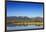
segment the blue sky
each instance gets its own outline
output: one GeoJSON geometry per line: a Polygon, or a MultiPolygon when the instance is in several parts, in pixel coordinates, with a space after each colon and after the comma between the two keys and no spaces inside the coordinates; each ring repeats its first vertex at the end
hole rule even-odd
{"type": "Polygon", "coordinates": [[[42,17],[43,15],[43,4],[39,4],[29,3],[22,3],[12,2],[8,2],[7,5],[7,16],[23,16],[34,17],[38,17],[38,16],[42,17]]]}

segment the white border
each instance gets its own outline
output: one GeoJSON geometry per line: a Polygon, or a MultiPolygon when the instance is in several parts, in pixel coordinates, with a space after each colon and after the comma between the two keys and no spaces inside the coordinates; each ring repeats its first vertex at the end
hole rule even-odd
{"type": "Polygon", "coordinates": [[[4,8],[5,10],[4,4],[5,6],[4,1],[5,0],[0,0],[0,32],[4,32],[5,30],[4,31],[5,27],[5,18],[4,20],[5,15],[5,11],[4,8]]]}

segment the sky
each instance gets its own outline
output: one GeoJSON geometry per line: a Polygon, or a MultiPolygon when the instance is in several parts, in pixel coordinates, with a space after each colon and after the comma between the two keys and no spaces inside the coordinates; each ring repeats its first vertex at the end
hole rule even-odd
{"type": "Polygon", "coordinates": [[[12,2],[8,2],[7,5],[7,16],[22,16],[35,17],[39,17],[37,16],[42,17],[43,17],[43,4],[39,4],[31,3],[24,3],[12,2]]]}

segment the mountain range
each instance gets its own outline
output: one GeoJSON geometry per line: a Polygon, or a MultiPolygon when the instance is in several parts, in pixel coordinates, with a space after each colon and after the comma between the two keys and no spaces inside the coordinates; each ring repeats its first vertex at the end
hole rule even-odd
{"type": "Polygon", "coordinates": [[[16,19],[17,20],[42,20],[43,22],[43,17],[34,17],[30,18],[26,16],[25,17],[21,16],[17,17],[18,16],[10,16],[12,17],[7,17],[7,20],[11,21],[16,19]]]}

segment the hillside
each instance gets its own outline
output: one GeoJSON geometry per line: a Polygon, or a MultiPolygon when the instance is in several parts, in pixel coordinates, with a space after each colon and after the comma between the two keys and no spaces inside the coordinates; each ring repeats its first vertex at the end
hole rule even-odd
{"type": "Polygon", "coordinates": [[[35,17],[31,18],[27,17],[18,16],[20,17],[13,16],[11,17],[7,17],[7,24],[16,24],[16,25],[23,24],[25,25],[25,22],[27,26],[27,22],[29,24],[30,22],[30,26],[32,24],[38,23],[41,24],[42,23],[43,25],[43,18],[41,17],[35,17]],[[17,24],[18,22],[20,24],[17,24]]]}

